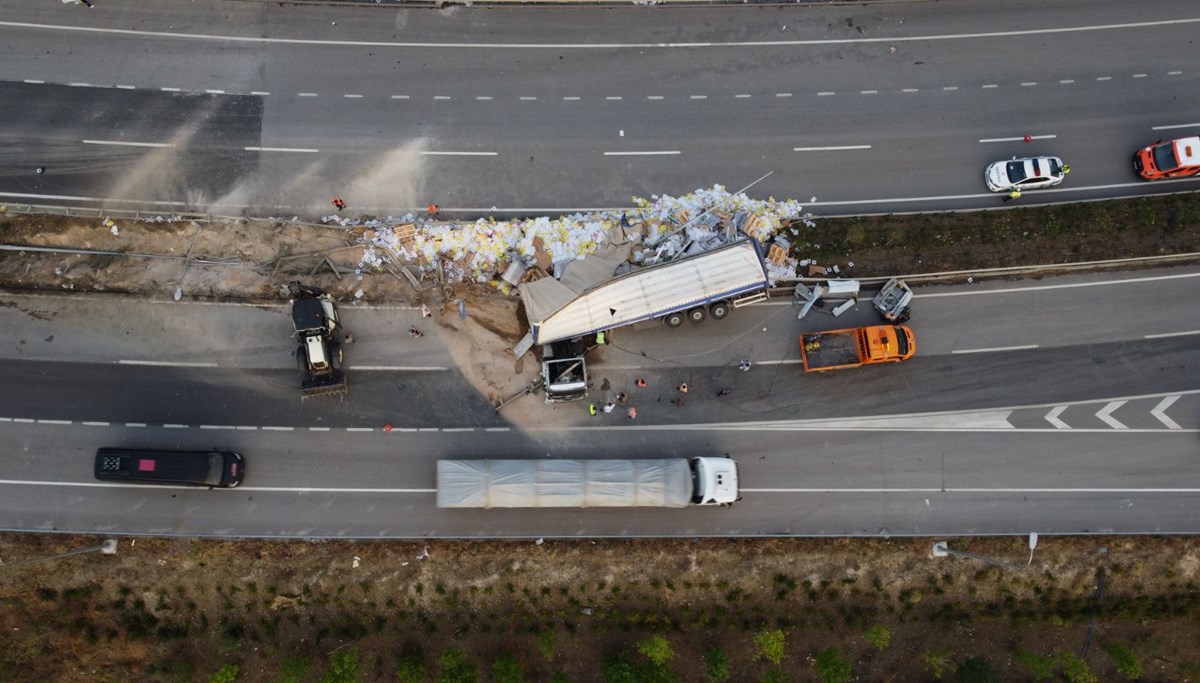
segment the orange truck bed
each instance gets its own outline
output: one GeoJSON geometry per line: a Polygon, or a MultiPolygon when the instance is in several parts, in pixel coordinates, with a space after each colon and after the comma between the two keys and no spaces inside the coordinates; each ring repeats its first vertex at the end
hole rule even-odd
{"type": "Polygon", "coordinates": [[[883,325],[803,334],[799,337],[805,372],[810,372],[858,367],[867,364],[897,362],[913,357],[916,349],[914,337],[910,329],[905,326],[883,325]]]}

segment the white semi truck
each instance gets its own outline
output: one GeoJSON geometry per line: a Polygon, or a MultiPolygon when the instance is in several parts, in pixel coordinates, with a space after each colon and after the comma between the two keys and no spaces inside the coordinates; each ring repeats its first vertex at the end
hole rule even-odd
{"type": "Polygon", "coordinates": [[[708,505],[727,506],[738,500],[738,469],[735,461],[727,456],[641,460],[588,460],[566,459],[528,460],[439,460],[437,466],[437,507],[442,508],[643,507],[681,507],[708,505]]]}

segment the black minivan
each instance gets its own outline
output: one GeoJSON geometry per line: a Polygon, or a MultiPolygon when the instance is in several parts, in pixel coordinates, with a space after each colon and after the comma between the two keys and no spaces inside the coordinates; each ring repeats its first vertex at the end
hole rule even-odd
{"type": "Polygon", "coordinates": [[[99,448],[96,455],[94,472],[97,479],[146,484],[200,486],[230,488],[238,486],[243,478],[245,469],[243,456],[237,453],[220,451],[164,451],[143,449],[99,448]]]}

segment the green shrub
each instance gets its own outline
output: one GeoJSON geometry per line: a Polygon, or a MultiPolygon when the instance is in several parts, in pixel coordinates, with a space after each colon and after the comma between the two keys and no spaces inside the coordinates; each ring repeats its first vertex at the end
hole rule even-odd
{"type": "Polygon", "coordinates": [[[922,655],[922,660],[926,667],[931,672],[935,679],[941,679],[947,670],[952,670],[954,665],[951,652],[943,650],[927,650],[922,655]]]}
{"type": "Polygon", "coordinates": [[[558,641],[555,631],[551,629],[547,629],[540,633],[538,639],[538,649],[542,656],[547,660],[553,660],[557,653],[558,641]]]}
{"type": "Polygon", "coordinates": [[[523,668],[515,654],[511,653],[505,653],[492,662],[492,680],[496,683],[522,683],[524,680],[524,673],[523,668]]]}
{"type": "Polygon", "coordinates": [[[1070,683],[1098,683],[1099,679],[1091,670],[1087,662],[1076,655],[1069,653],[1059,655],[1058,662],[1061,665],[1063,674],[1070,683]]]}
{"type": "Polygon", "coordinates": [[[478,671],[475,665],[468,661],[463,650],[457,647],[450,647],[443,654],[439,656],[437,662],[440,668],[439,683],[476,683],[478,679],[478,671]]]}
{"type": "Polygon", "coordinates": [[[1000,676],[989,660],[981,657],[971,657],[962,662],[955,670],[953,681],[957,683],[1000,683],[1000,676]]]}
{"type": "Polygon", "coordinates": [[[719,648],[715,647],[711,647],[704,652],[703,656],[705,664],[707,678],[714,683],[718,683],[729,680],[731,673],[725,652],[719,648]]]}
{"type": "Polygon", "coordinates": [[[1109,642],[1103,646],[1104,651],[1113,659],[1117,672],[1129,680],[1139,680],[1143,673],[1141,661],[1133,651],[1117,643],[1109,642]]]}
{"type": "Polygon", "coordinates": [[[756,649],[755,659],[765,659],[777,666],[781,664],[785,654],[785,633],[781,630],[763,630],[755,636],[754,642],[756,649]]]}
{"type": "Polygon", "coordinates": [[[636,646],[638,651],[647,657],[656,668],[666,668],[673,661],[675,654],[673,649],[665,637],[660,635],[656,635],[638,642],[636,646]]]}
{"type": "Polygon", "coordinates": [[[324,683],[356,683],[358,676],[359,655],[357,649],[351,649],[344,652],[331,654],[329,658],[329,669],[321,680],[324,683]]]}
{"type": "Polygon", "coordinates": [[[1041,656],[1022,650],[1017,650],[1013,652],[1014,659],[1028,669],[1031,677],[1035,683],[1039,681],[1048,680],[1054,677],[1057,665],[1056,659],[1052,656],[1041,656]]]}
{"type": "Polygon", "coordinates": [[[865,637],[868,643],[870,643],[877,651],[882,652],[887,648],[890,643],[892,635],[891,631],[887,628],[881,625],[875,625],[866,632],[865,637]]]}
{"type": "Polygon", "coordinates": [[[424,679],[426,671],[426,665],[424,657],[420,652],[411,652],[401,656],[397,670],[397,679],[402,683],[419,683],[424,679]]]}
{"type": "Polygon", "coordinates": [[[276,683],[301,683],[307,676],[310,665],[309,660],[303,657],[297,656],[290,656],[283,660],[275,677],[276,683]]]}
{"type": "Polygon", "coordinates": [[[235,683],[239,675],[239,667],[235,664],[229,664],[224,666],[208,677],[209,683],[235,683]]]}
{"type": "Polygon", "coordinates": [[[850,663],[843,658],[836,647],[830,646],[817,654],[814,660],[814,666],[818,678],[825,683],[849,683],[852,679],[852,668],[850,663]]]}

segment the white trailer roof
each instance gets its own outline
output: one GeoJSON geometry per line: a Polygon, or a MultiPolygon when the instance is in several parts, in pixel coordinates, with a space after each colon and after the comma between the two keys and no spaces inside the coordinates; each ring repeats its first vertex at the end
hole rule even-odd
{"type": "Polygon", "coordinates": [[[439,460],[437,466],[437,507],[443,508],[633,507],[685,507],[691,503],[693,488],[690,467],[686,459],[656,459],[652,460],[439,460]]]}
{"type": "Polygon", "coordinates": [[[1174,141],[1175,149],[1180,165],[1187,166],[1200,164],[1200,137],[1191,137],[1178,139],[1174,141]]]}
{"type": "Polygon", "coordinates": [[[632,272],[596,285],[564,301],[571,288],[548,277],[520,287],[534,341],[541,345],[622,326],[766,287],[769,282],[757,246],[752,240],[746,239],[703,254],[632,272]]]}

